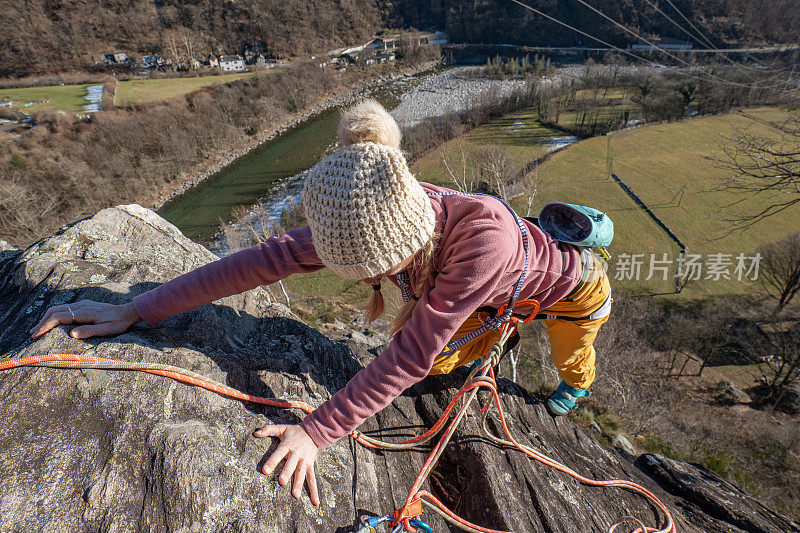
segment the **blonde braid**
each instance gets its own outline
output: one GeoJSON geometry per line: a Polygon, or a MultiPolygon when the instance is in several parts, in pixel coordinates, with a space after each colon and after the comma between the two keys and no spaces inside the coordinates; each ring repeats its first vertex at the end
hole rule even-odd
{"type": "Polygon", "coordinates": [[[403,305],[393,321],[391,333],[393,334],[402,329],[407,321],[410,317],[420,297],[433,276],[434,268],[436,245],[439,235],[435,233],[425,245],[413,261],[412,267],[420,271],[419,279],[413,291],[413,295],[417,298],[412,298],[403,305]]]}
{"type": "MultiPolygon", "coordinates": [[[[384,299],[380,289],[379,288],[373,291],[366,309],[365,312],[365,317],[367,324],[371,323],[379,317],[383,313],[385,308],[384,299]]],[[[379,280],[376,285],[380,284],[379,280]]]]}

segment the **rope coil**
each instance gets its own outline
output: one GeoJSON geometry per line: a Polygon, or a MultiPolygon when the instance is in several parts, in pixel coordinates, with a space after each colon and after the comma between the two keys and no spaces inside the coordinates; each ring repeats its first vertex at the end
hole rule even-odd
{"type": "MultiPolygon", "coordinates": [[[[516,330],[516,324],[510,321],[504,324],[500,338],[492,346],[487,354],[472,371],[433,427],[420,435],[398,443],[385,442],[368,436],[356,430],[349,435],[363,446],[379,449],[400,450],[413,448],[429,441],[441,430],[460,401],[468,393],[449,425],[429,455],[411,488],[404,504],[391,515],[386,515],[373,525],[362,524],[371,532],[381,522],[389,522],[394,531],[429,533],[430,527],[419,519],[425,507],[434,511],[445,520],[465,531],[475,533],[510,533],[473,524],[451,511],[431,493],[421,488],[439,459],[480,388],[487,388],[492,395],[481,408],[481,430],[489,440],[499,445],[514,447],[539,462],[562,472],[587,485],[623,488],[640,494],[656,506],[666,516],[666,525],[660,529],[645,526],[637,518],[625,517],[607,529],[611,533],[624,523],[636,523],[639,527],[633,533],[672,533],[676,531],[672,515],[663,503],[650,491],[638,484],[624,480],[597,481],[581,476],[568,467],[532,448],[517,442],[509,431],[500,400],[493,368],[499,362],[505,343],[516,330]],[[492,434],[485,423],[492,403],[497,406],[499,419],[507,440],[492,434]]],[[[205,389],[230,398],[276,407],[298,409],[310,414],[314,410],[306,403],[250,395],[186,369],[165,364],[122,361],[79,354],[47,354],[0,362],[0,371],[26,366],[71,369],[94,368],[92,369],[138,371],[166,377],[205,389]]]]}

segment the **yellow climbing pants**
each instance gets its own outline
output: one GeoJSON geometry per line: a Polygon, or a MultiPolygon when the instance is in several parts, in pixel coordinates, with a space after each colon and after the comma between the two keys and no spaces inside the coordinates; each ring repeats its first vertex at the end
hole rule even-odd
{"type": "MultiPolygon", "coordinates": [[[[562,299],[539,313],[574,318],[588,317],[594,314],[595,318],[572,321],[559,318],[547,318],[543,319],[551,346],[551,357],[560,376],[568,385],[587,390],[595,380],[595,351],[593,344],[601,325],[608,320],[610,312],[610,285],[601,260],[592,252],[584,250],[581,257],[583,266],[582,283],[569,297],[562,299]]],[[[488,352],[492,344],[499,339],[499,330],[490,330],[455,351],[437,356],[429,375],[448,373],[459,366],[471,363],[488,352]]],[[[482,323],[477,310],[460,326],[452,339],[457,339],[478,328],[482,323]]]]}
{"type": "Polygon", "coordinates": [[[582,389],[589,389],[595,378],[595,365],[596,353],[593,344],[601,325],[608,320],[610,313],[610,284],[607,276],[604,274],[593,280],[587,280],[582,287],[568,299],[563,299],[546,309],[542,313],[575,318],[586,317],[596,313],[598,317],[575,321],[571,321],[558,318],[543,320],[551,347],[551,357],[560,377],[570,386],[582,389]]]}

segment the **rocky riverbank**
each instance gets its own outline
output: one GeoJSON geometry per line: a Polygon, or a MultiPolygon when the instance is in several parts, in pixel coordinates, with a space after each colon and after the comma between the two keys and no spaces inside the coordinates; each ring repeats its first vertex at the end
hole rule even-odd
{"type": "Polygon", "coordinates": [[[356,98],[379,86],[405,77],[409,77],[435,67],[438,63],[431,62],[396,74],[381,76],[327,99],[293,118],[276,129],[256,136],[255,140],[243,148],[235,150],[206,170],[199,173],[182,181],[178,187],[161,197],[150,207],[155,210],[159,209],[171,200],[193,188],[245,155],[317,114],[333,107],[344,105],[356,98]]]}
{"type": "Polygon", "coordinates": [[[451,112],[461,113],[477,100],[504,96],[525,85],[525,79],[489,79],[472,77],[468,74],[481,67],[468,66],[451,69],[429,78],[412,90],[402,96],[402,102],[391,113],[402,129],[411,127],[431,118],[445,115],[451,112]]]}

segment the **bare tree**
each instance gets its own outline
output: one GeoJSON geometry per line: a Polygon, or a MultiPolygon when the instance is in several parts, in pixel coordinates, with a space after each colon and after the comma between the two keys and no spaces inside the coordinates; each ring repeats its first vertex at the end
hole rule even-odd
{"type": "Polygon", "coordinates": [[[795,232],[778,241],[764,245],[759,250],[761,257],[760,267],[762,284],[769,295],[777,300],[776,313],[781,311],[800,290],[800,232],[795,232]]]}
{"type": "Polygon", "coordinates": [[[597,351],[597,384],[593,386],[593,395],[617,415],[625,417],[632,423],[630,433],[635,436],[645,432],[663,417],[667,416],[671,408],[677,403],[679,395],[672,379],[667,377],[659,363],[667,356],[654,349],[648,336],[652,334],[652,327],[641,327],[645,324],[664,324],[663,310],[651,305],[645,299],[632,299],[620,294],[611,319],[602,327],[594,344],[597,351]]]}
{"type": "Polygon", "coordinates": [[[775,346],[776,353],[761,359],[759,366],[762,375],[762,380],[769,392],[764,400],[770,404],[773,410],[778,407],[791,387],[800,380],[800,325],[796,324],[787,330],[775,334],[771,336],[775,346]]]}
{"type": "Polygon", "coordinates": [[[468,150],[463,141],[457,141],[455,145],[455,150],[451,153],[450,157],[442,156],[442,163],[449,178],[453,183],[456,190],[463,192],[474,192],[476,185],[476,175],[471,163],[471,158],[468,150]]]}
{"type": "Polygon", "coordinates": [[[181,32],[180,37],[182,44],[188,58],[189,64],[189,69],[194,70],[195,51],[196,47],[194,36],[187,31],[183,31],[185,32],[181,32]]]}
{"type": "Polygon", "coordinates": [[[740,198],[725,207],[730,207],[750,200],[767,198],[768,206],[743,215],[728,215],[728,221],[733,224],[733,229],[748,227],[768,217],[779,213],[800,203],[800,117],[794,115],[781,124],[763,121],[769,128],[769,134],[754,133],[747,128],[737,129],[722,147],[722,155],[710,159],[727,174],[720,181],[719,189],[737,194],[740,198]]]}
{"type": "Polygon", "coordinates": [[[690,344],[695,354],[699,357],[701,362],[697,375],[702,376],[704,370],[709,363],[715,360],[723,353],[729,342],[729,333],[730,329],[729,318],[722,316],[711,316],[704,319],[698,319],[697,329],[694,333],[694,338],[690,339],[690,344]]]}
{"type": "MultiPolygon", "coordinates": [[[[304,225],[305,219],[301,203],[297,203],[284,209],[282,213],[280,222],[274,220],[270,214],[265,204],[258,204],[250,210],[239,209],[234,212],[234,222],[225,222],[220,218],[219,223],[221,231],[222,247],[232,253],[269,239],[274,236],[280,236],[290,229],[304,225]]],[[[291,301],[281,279],[277,283],[286,301],[287,307],[291,309],[291,301]]],[[[265,286],[273,301],[278,301],[272,292],[271,286],[265,286]]]]}
{"type": "Polygon", "coordinates": [[[532,169],[525,173],[522,179],[525,188],[526,202],[526,212],[525,216],[531,216],[531,212],[534,201],[537,197],[542,195],[545,190],[549,187],[551,182],[549,174],[540,167],[539,163],[533,165],[532,169]]]}
{"type": "Polygon", "coordinates": [[[516,165],[509,153],[499,145],[487,145],[479,150],[476,156],[476,163],[479,181],[479,188],[486,192],[493,194],[507,201],[509,200],[509,186],[517,170],[516,165]]]}

